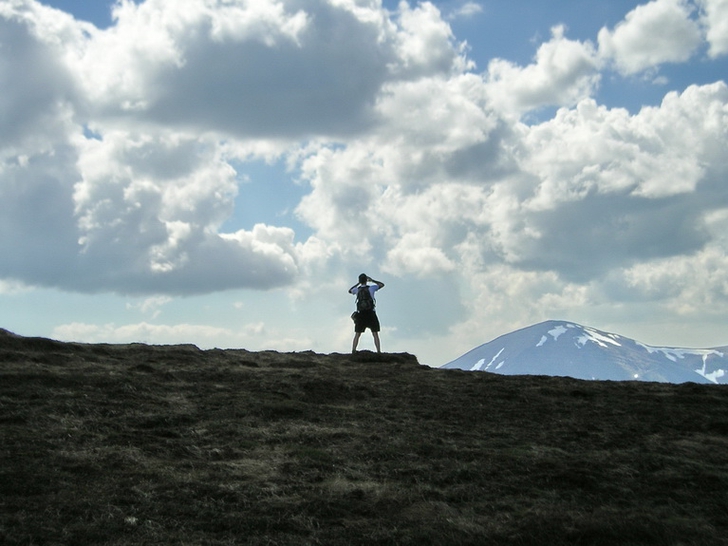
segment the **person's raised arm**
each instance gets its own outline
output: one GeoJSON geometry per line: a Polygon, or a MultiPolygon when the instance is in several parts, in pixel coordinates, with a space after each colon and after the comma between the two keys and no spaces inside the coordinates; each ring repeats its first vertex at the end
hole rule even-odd
{"type": "Polygon", "coordinates": [[[368,277],[368,281],[369,281],[377,285],[379,288],[380,289],[384,287],[384,283],[380,281],[375,280],[370,277],[368,277]]]}

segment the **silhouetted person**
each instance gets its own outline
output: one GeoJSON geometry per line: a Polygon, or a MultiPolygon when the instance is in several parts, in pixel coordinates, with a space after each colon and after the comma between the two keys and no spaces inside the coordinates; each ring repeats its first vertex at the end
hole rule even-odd
{"type": "Polygon", "coordinates": [[[375,310],[376,303],[374,297],[375,292],[384,287],[384,283],[375,280],[362,273],[359,277],[359,282],[349,289],[349,293],[356,295],[357,307],[357,311],[352,315],[355,325],[355,334],[353,340],[352,353],[356,352],[359,340],[362,333],[368,328],[372,333],[377,352],[381,352],[380,341],[379,337],[380,325],[378,317],[375,310]],[[369,282],[374,283],[370,285],[369,282]]]}

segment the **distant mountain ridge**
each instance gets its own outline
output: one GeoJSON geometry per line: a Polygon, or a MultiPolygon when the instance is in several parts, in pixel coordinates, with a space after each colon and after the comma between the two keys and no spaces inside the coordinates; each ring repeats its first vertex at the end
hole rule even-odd
{"type": "Polygon", "coordinates": [[[472,371],[485,371],[507,375],[534,375],[565,376],[580,379],[649,381],[675,383],[693,382],[698,383],[728,384],[728,347],[694,349],[650,346],[625,337],[566,321],[550,320],[506,334],[475,348],[441,367],[445,369],[460,369],[472,371]]]}

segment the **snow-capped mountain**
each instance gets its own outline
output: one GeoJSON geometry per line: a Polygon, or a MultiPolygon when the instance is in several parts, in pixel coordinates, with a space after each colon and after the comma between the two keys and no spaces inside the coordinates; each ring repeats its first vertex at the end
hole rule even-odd
{"type": "Polygon", "coordinates": [[[499,337],[468,352],[441,367],[445,369],[460,369],[472,371],[485,371],[508,375],[530,374],[535,375],[566,376],[581,379],[610,380],[632,380],[677,383],[687,382],[728,384],[728,347],[705,349],[696,349],[653,347],[622,336],[564,321],[547,321],[499,337]]]}

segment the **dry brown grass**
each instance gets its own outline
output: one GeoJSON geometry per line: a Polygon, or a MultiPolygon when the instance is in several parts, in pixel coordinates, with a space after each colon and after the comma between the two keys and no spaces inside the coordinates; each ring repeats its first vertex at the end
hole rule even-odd
{"type": "Polygon", "coordinates": [[[407,354],[357,355],[200,350],[193,346],[101,345],[65,344],[42,339],[21,338],[0,330],[0,543],[21,545],[84,544],[416,545],[469,544],[697,545],[728,544],[728,386],[587,382],[563,378],[519,377],[428,369],[407,354]]]}

